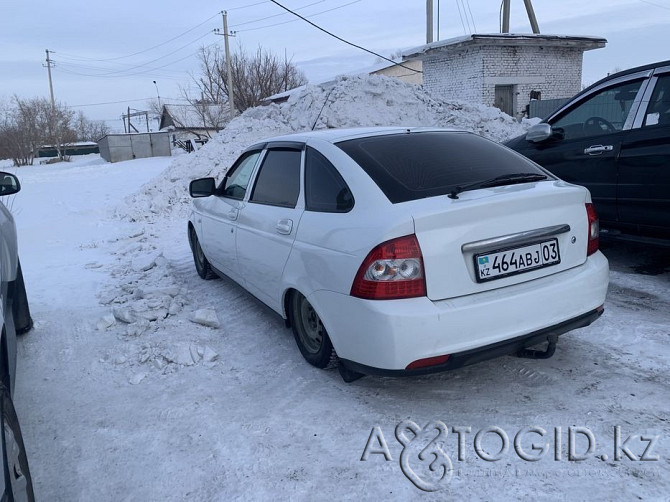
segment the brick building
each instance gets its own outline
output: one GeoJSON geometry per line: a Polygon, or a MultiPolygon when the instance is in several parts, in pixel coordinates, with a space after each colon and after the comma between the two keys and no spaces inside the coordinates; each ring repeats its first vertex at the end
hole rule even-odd
{"type": "Polygon", "coordinates": [[[578,36],[566,36],[531,34],[504,34],[475,34],[436,42],[405,51],[402,57],[410,59],[421,58],[423,62],[423,84],[428,90],[447,98],[492,105],[513,116],[522,116],[531,99],[553,99],[569,97],[581,90],[583,52],[604,47],[607,42],[605,38],[578,36]]]}

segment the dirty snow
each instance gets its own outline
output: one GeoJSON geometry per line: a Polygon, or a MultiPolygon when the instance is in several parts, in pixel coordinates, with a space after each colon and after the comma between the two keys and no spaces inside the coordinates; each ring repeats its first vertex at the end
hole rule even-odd
{"type": "MultiPolygon", "coordinates": [[[[613,269],[605,315],[593,325],[563,336],[553,359],[533,360],[504,357],[444,374],[408,379],[367,377],[346,385],[336,371],[318,371],[304,362],[284,321],[230,280],[201,281],[194,270],[186,236],[185,188],[189,179],[209,174],[219,177],[242,149],[259,138],[311,127],[326,100],[316,127],[367,125],[441,125],[465,128],[498,140],[518,134],[523,128],[496,110],[460,103],[445,103],[420,90],[384,79],[342,78],[330,89],[311,86],[287,103],[247,111],[198,153],[170,158],[143,159],[111,165],[92,155],[66,164],[18,169],[24,189],[12,200],[35,329],[20,339],[16,398],[38,500],[61,501],[267,500],[398,499],[538,500],[636,497],[653,500],[665,499],[670,490],[670,376],[668,365],[670,258],[665,253],[620,246],[605,248],[613,269]],[[402,446],[395,437],[395,425],[410,419],[421,427],[438,420],[450,427],[466,427],[464,458],[459,461],[457,434],[450,432],[443,446],[455,469],[443,491],[431,495],[418,490],[400,470],[402,446]],[[514,452],[513,443],[498,462],[485,462],[475,452],[473,436],[490,425],[500,427],[511,438],[524,427],[544,427],[551,449],[539,462],[522,461],[514,452]],[[597,441],[594,449],[581,461],[568,460],[568,427],[588,427],[597,441]],[[640,438],[658,437],[649,462],[615,458],[612,436],[617,425],[638,459],[647,445],[640,438]],[[390,460],[378,453],[361,460],[368,438],[376,425],[388,444],[390,460]],[[560,461],[554,460],[554,430],[561,426],[560,461]]],[[[495,454],[501,445],[488,435],[483,448],[495,454]]],[[[414,458],[413,467],[427,478],[432,474],[414,458]]],[[[543,443],[531,434],[523,445],[531,452],[530,442],[543,443]]],[[[582,436],[575,442],[580,453],[587,449],[582,436]]]]}

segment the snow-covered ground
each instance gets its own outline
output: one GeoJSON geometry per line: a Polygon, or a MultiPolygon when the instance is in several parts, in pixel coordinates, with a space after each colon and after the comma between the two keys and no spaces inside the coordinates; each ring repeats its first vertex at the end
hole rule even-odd
{"type": "MultiPolygon", "coordinates": [[[[666,253],[612,245],[604,250],[611,260],[611,284],[604,316],[591,326],[562,336],[553,359],[533,360],[504,357],[447,373],[408,379],[368,377],[346,385],[336,371],[320,371],[304,362],[289,331],[278,316],[229,280],[201,281],[195,273],[186,237],[186,180],[210,173],[219,177],[241,149],[261,137],[300,128],[300,117],[310,128],[329,91],[308,87],[305,94],[285,104],[247,111],[229,129],[195,154],[108,164],[93,155],[62,165],[16,169],[24,188],[9,201],[16,216],[22,263],[36,328],[19,340],[16,400],[38,500],[55,501],[272,500],[411,499],[517,500],[524,499],[603,500],[633,496],[649,500],[666,500],[670,491],[670,303],[670,259],[666,253]],[[438,478],[415,456],[430,441],[423,436],[405,449],[395,437],[396,425],[408,419],[423,427],[433,420],[443,422],[450,430],[442,445],[453,466],[453,476],[433,495],[419,490],[400,470],[403,458],[425,480],[438,478]],[[569,428],[592,432],[596,444],[582,461],[568,459],[569,428]],[[530,443],[550,445],[540,461],[523,461],[514,449],[514,436],[528,426],[546,429],[544,440],[531,431],[522,434],[521,448],[537,457],[530,443]],[[614,448],[614,430],[618,425],[629,452],[639,459],[652,437],[648,460],[632,460],[614,448]],[[480,458],[500,451],[501,440],[488,427],[499,427],[509,438],[509,448],[495,463],[480,458]],[[373,453],[361,460],[374,427],[372,451],[384,450],[377,440],[383,435],[389,454],[373,453]],[[459,461],[459,440],[452,427],[468,427],[459,461]],[[560,460],[555,460],[555,430],[560,427],[560,460]],[[483,452],[477,453],[473,439],[481,431],[483,452]],[[192,321],[195,317],[219,325],[212,328],[192,321]]],[[[404,107],[408,125],[445,125],[445,120],[500,140],[523,130],[493,110],[443,102],[383,80],[358,82],[345,79],[334,88],[319,120],[325,125],[368,125],[372,122],[398,123],[404,107]]],[[[586,435],[577,432],[574,453],[587,451],[586,435]]]]}

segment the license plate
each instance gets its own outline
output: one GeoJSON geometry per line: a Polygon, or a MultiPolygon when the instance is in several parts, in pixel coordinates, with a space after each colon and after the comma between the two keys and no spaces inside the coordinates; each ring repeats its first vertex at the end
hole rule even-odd
{"type": "Polygon", "coordinates": [[[478,282],[484,282],[534,270],[560,263],[560,255],[557,239],[552,239],[538,243],[514,248],[475,255],[475,269],[478,282]]]}

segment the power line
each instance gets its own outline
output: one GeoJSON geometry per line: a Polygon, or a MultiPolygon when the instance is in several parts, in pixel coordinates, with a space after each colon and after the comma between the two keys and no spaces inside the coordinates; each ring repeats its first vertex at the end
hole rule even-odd
{"type": "Polygon", "coordinates": [[[269,0],[265,0],[260,2],[259,2],[243,6],[232,8],[225,9],[228,11],[231,11],[244,9],[252,7],[266,3],[269,3],[269,0]]]}
{"type": "Polygon", "coordinates": [[[108,75],[112,75],[132,70],[146,66],[159,60],[170,56],[195,43],[202,39],[211,34],[211,32],[207,32],[194,40],[188,43],[169,53],[138,65],[133,66],[126,69],[113,71],[109,72],[106,74],[102,74],[102,76],[108,75]]]}
{"type": "Polygon", "coordinates": [[[269,0],[273,3],[316,28],[334,38],[342,42],[378,57],[389,62],[393,63],[393,65],[400,66],[416,73],[422,73],[422,71],[416,70],[394,61],[393,60],[366,48],[346,40],[319,26],[297,13],[284,6],[275,0],[269,0]]]}
{"type": "MultiPolygon", "coordinates": [[[[280,13],[250,21],[248,21],[234,25],[231,25],[231,28],[234,28],[240,26],[251,24],[265,20],[282,16],[286,15],[286,13],[280,13]]],[[[310,4],[294,9],[297,10],[301,10],[324,2],[327,0],[319,0],[310,4]]]]}
{"type": "Polygon", "coordinates": [[[180,34],[161,43],[143,50],[128,55],[111,58],[106,58],[102,59],[79,57],[59,52],[60,56],[64,56],[68,59],[84,61],[105,62],[128,58],[147,52],[180,38],[203,25],[219,15],[218,12],[204,21],[180,34]]]}
{"type": "MultiPolygon", "coordinates": [[[[70,105],[66,105],[66,107],[71,108],[76,108],[94,106],[99,106],[113,104],[127,103],[143,101],[149,101],[154,99],[152,96],[147,98],[142,98],[126,100],[115,101],[95,103],[80,104],[70,105]]],[[[187,99],[183,98],[162,98],[170,101],[188,101],[187,99]]]]}
{"type": "MultiPolygon", "coordinates": [[[[237,30],[236,33],[255,31],[263,29],[282,25],[291,23],[299,21],[295,19],[293,20],[285,21],[255,28],[250,28],[242,30],[237,30]]],[[[355,0],[348,3],[322,11],[312,14],[306,17],[312,17],[343,8],[353,4],[358,3],[363,0],[355,0]]]]}
{"type": "Polygon", "coordinates": [[[670,7],[659,4],[646,0],[638,0],[640,1],[647,4],[651,5],[668,10],[670,10],[670,7]]]}
{"type": "MultiPolygon", "coordinates": [[[[148,68],[142,71],[131,73],[127,73],[133,70],[143,68],[152,63],[170,56],[197,42],[202,39],[211,34],[209,31],[185,45],[169,53],[146,62],[126,68],[108,71],[110,68],[98,68],[102,72],[95,74],[89,74],[77,72],[70,70],[69,73],[77,74],[82,76],[101,77],[122,77],[136,75],[154,71],[179,62],[192,56],[193,52],[184,57],[165,65],[154,68],[148,68]]],[[[70,63],[63,63],[67,65],[77,66],[70,63]]],[[[88,67],[93,69],[95,67],[88,67]]]]}
{"type": "Polygon", "coordinates": [[[148,101],[154,98],[142,98],[127,100],[114,101],[97,103],[79,104],[71,105],[67,105],[68,108],[77,108],[93,106],[97,106],[114,104],[127,103],[143,101],[148,101]]]}
{"type": "Polygon", "coordinates": [[[463,16],[461,10],[461,8],[459,0],[456,0],[456,4],[458,9],[459,15],[463,29],[464,34],[467,34],[467,31],[465,25],[463,16]]]}
{"type": "Polygon", "coordinates": [[[467,24],[467,28],[469,33],[472,33],[472,29],[470,25],[470,21],[467,13],[464,0],[459,0],[462,8],[466,24],[467,24]]]}
{"type": "Polygon", "coordinates": [[[475,22],[470,6],[470,2],[469,0],[465,0],[470,17],[472,21],[472,23],[474,30],[475,34],[477,32],[477,28],[476,27],[475,22]]]}

